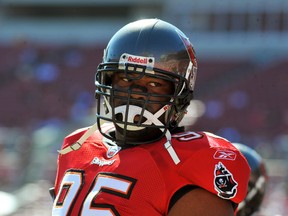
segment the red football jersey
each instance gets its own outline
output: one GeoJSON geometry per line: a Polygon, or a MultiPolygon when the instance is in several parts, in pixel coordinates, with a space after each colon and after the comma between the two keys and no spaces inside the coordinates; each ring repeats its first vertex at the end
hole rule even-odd
{"type": "MultiPolygon", "coordinates": [[[[140,145],[124,149],[120,149],[96,131],[84,142],[81,148],[63,155],[59,155],[57,175],[55,185],[56,197],[54,201],[52,215],[83,215],[88,216],[93,215],[110,216],[115,215],[130,216],[141,215],[158,216],[167,215],[169,204],[173,194],[185,186],[190,185],[201,187],[224,199],[229,199],[236,203],[240,202],[245,198],[250,172],[249,165],[241,153],[228,141],[215,135],[204,132],[183,132],[172,135],[172,145],[181,162],[176,164],[164,146],[167,140],[164,138],[154,143],[140,145]]],[[[78,130],[65,138],[62,149],[76,142],[85,132],[88,128],[78,130]]]]}

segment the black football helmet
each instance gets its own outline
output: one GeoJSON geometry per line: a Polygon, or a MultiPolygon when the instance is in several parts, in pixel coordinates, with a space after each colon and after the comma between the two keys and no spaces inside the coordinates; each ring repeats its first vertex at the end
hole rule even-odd
{"type": "Polygon", "coordinates": [[[263,160],[261,156],[254,150],[246,145],[239,143],[233,143],[237,149],[241,150],[240,151],[244,156],[247,160],[251,169],[250,177],[248,185],[248,189],[247,194],[244,200],[239,204],[236,216],[250,216],[254,213],[258,211],[260,207],[264,197],[267,183],[267,174],[265,165],[263,160]]]}
{"type": "Polygon", "coordinates": [[[96,97],[98,101],[96,113],[99,130],[105,137],[118,143],[135,145],[155,141],[163,137],[166,133],[176,127],[183,117],[192,98],[195,83],[197,67],[197,63],[193,47],[184,33],[173,25],[159,19],[144,19],[130,23],[123,27],[112,37],[104,51],[103,61],[98,67],[95,80],[96,90],[96,97]],[[144,96],[140,99],[130,97],[136,92],[132,88],[125,92],[125,97],[118,95],[121,90],[115,89],[112,85],[112,78],[114,73],[124,73],[127,80],[140,79],[144,76],[147,76],[172,82],[174,87],[173,93],[168,95],[152,94],[144,91],[136,93],[144,96]],[[145,135],[138,141],[129,142],[126,138],[126,134],[138,131],[141,136],[141,131],[148,128],[159,129],[160,133],[155,140],[145,140],[145,135]],[[119,140],[109,133],[107,133],[99,126],[106,122],[111,122],[123,131],[123,139],[119,140]],[[161,107],[156,113],[152,113],[147,110],[147,106],[153,104],[161,104],[161,107]],[[113,100],[116,98],[122,101],[122,105],[115,107],[113,100]],[[164,102],[156,99],[165,97],[167,98],[169,102],[164,102]]]}

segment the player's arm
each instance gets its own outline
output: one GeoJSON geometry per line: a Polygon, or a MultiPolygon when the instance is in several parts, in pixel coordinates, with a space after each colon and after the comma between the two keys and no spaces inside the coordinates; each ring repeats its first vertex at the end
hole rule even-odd
{"type": "Polygon", "coordinates": [[[170,211],[171,215],[177,215],[177,212],[182,215],[215,215],[213,216],[220,215],[234,215],[235,207],[244,199],[246,195],[250,171],[249,165],[244,157],[233,145],[222,138],[214,135],[205,134],[199,142],[204,147],[195,152],[185,161],[184,160],[179,168],[179,174],[186,179],[193,185],[199,188],[192,190],[178,199],[170,211]]]}
{"type": "Polygon", "coordinates": [[[234,216],[234,210],[231,201],[223,199],[201,188],[197,188],[187,193],[178,200],[173,206],[169,212],[168,216],[187,216],[191,215],[196,216],[234,216]]]}

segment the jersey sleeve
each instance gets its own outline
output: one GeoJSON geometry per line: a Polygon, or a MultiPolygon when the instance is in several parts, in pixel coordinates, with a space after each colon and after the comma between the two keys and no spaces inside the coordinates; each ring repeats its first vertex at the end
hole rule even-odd
{"type": "MultiPolygon", "coordinates": [[[[250,175],[250,169],[248,164],[246,160],[242,154],[235,148],[231,144],[224,140],[220,140],[218,144],[213,146],[209,146],[209,148],[203,148],[197,151],[182,164],[179,171],[181,175],[194,185],[198,186],[211,192],[224,199],[228,199],[238,204],[245,198],[247,190],[248,183],[250,175]],[[225,142],[225,145],[222,143],[225,142]]],[[[215,140],[212,142],[217,143],[215,140]]]]}

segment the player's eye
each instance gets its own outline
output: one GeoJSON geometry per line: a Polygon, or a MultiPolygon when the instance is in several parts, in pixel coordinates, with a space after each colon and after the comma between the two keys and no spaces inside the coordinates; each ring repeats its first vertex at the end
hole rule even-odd
{"type": "Polygon", "coordinates": [[[160,87],[162,85],[160,83],[156,82],[149,82],[148,85],[154,87],[160,87]]]}
{"type": "Polygon", "coordinates": [[[121,80],[125,82],[129,82],[129,81],[126,77],[122,77],[121,80]]]}

